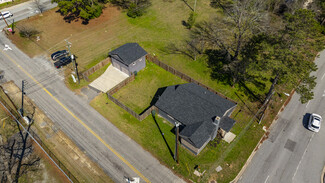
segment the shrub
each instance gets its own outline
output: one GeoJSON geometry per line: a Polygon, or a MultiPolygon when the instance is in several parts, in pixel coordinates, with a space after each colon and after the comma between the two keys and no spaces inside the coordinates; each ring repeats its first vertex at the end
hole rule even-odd
{"type": "Polygon", "coordinates": [[[196,20],[197,14],[198,13],[192,12],[191,12],[186,25],[188,29],[191,29],[194,25],[196,20]]]}
{"type": "Polygon", "coordinates": [[[131,3],[130,7],[128,8],[127,15],[132,18],[135,18],[143,15],[143,9],[139,8],[138,9],[134,3],[131,3]]]}
{"type": "Polygon", "coordinates": [[[32,27],[26,26],[20,26],[19,29],[19,35],[24,38],[30,38],[34,37],[40,33],[41,32],[32,27]]]}

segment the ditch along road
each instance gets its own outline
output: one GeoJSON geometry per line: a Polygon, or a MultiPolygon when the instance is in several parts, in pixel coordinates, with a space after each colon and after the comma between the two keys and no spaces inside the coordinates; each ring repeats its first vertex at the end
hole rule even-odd
{"type": "Polygon", "coordinates": [[[162,164],[148,152],[130,138],[124,134],[89,105],[87,98],[77,95],[68,89],[65,85],[62,71],[54,68],[53,64],[44,58],[32,59],[22,52],[5,37],[4,33],[0,33],[0,69],[5,71],[5,79],[14,81],[20,88],[22,80],[26,80],[27,84],[25,90],[27,96],[32,99],[37,106],[44,111],[51,120],[65,133],[94,161],[116,182],[126,182],[124,178],[139,177],[142,182],[155,182],[159,183],[164,182],[172,183],[185,182],[162,164]],[[6,44],[12,49],[4,49],[6,44]]]}
{"type": "Polygon", "coordinates": [[[325,140],[325,127],[323,122],[323,126],[318,133],[312,132],[307,129],[309,114],[314,113],[320,114],[324,120],[325,116],[325,51],[322,51],[319,58],[316,58],[315,62],[318,66],[318,70],[311,74],[317,76],[317,84],[314,90],[314,99],[306,104],[301,104],[299,101],[299,96],[295,93],[292,98],[271,129],[268,139],[263,142],[238,182],[242,183],[314,183],[321,182],[322,171],[325,164],[325,148],[324,144],[325,140]]]}

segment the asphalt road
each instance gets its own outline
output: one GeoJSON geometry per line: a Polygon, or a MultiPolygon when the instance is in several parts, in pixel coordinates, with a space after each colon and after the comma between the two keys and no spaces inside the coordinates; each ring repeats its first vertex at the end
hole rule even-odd
{"type": "Polygon", "coordinates": [[[325,120],[325,51],[322,51],[319,58],[318,57],[315,61],[319,69],[313,75],[317,76],[317,85],[314,90],[315,96],[313,100],[306,104],[301,104],[299,101],[299,96],[295,93],[291,100],[279,117],[270,132],[269,138],[262,143],[262,144],[238,182],[243,183],[317,183],[321,181],[321,176],[323,168],[325,164],[325,148],[324,144],[325,138],[325,127],[323,122],[323,126],[318,133],[310,131],[305,127],[308,122],[309,113],[319,113],[325,120]]]}
{"type": "MultiPolygon", "coordinates": [[[[5,80],[13,80],[20,88],[22,79],[27,81],[26,89],[26,93],[48,116],[56,125],[56,127],[64,132],[93,160],[98,163],[109,176],[116,182],[125,182],[125,177],[140,177],[142,182],[185,182],[171,172],[169,169],[162,165],[149,153],[131,139],[121,132],[113,125],[103,117],[88,104],[87,96],[77,95],[66,88],[62,71],[54,68],[53,64],[46,58],[41,57],[32,59],[23,53],[5,37],[3,33],[0,33],[0,70],[5,70],[5,80]],[[9,45],[12,50],[4,50],[4,44],[9,45]]],[[[26,11],[25,6],[18,5],[17,11],[14,7],[11,10],[15,16],[15,12],[20,12],[22,8],[26,11]]],[[[21,15],[21,18],[28,17],[29,14],[21,15]]]]}
{"type": "MultiPolygon", "coordinates": [[[[1,12],[5,11],[9,11],[14,15],[11,17],[6,19],[8,24],[10,24],[14,21],[16,22],[23,19],[40,14],[40,10],[33,1],[29,1],[24,3],[18,4],[18,5],[3,9],[0,10],[1,12]]],[[[57,4],[56,3],[52,4],[51,1],[52,0],[40,0],[40,8],[44,11],[51,9],[57,6],[57,4]]],[[[5,20],[0,20],[0,27],[1,29],[7,26],[4,21],[5,20]]]]}

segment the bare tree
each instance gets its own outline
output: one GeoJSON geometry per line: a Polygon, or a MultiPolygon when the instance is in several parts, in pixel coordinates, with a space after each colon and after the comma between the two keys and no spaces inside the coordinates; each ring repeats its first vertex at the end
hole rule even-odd
{"type": "Polygon", "coordinates": [[[19,25],[21,26],[17,27],[19,30],[19,34],[21,37],[28,38],[32,38],[38,35],[39,33],[40,35],[40,31],[39,31],[33,27],[26,25],[19,25]]]}
{"type": "Polygon", "coordinates": [[[241,55],[243,49],[245,45],[250,39],[253,35],[263,31],[266,25],[267,14],[264,10],[264,4],[262,0],[243,0],[241,1],[235,1],[233,5],[229,8],[225,7],[223,8],[225,13],[225,18],[221,20],[214,19],[216,20],[210,22],[204,21],[196,25],[192,31],[192,39],[196,39],[203,43],[207,49],[218,50],[222,52],[224,56],[223,65],[223,69],[228,72],[232,79],[231,85],[233,85],[238,82],[239,77],[241,72],[241,69],[244,68],[242,64],[241,55]]]}
{"type": "Polygon", "coordinates": [[[39,11],[41,12],[39,13],[43,13],[44,9],[45,11],[45,6],[41,4],[41,1],[39,0],[33,0],[34,7],[39,11]]]}

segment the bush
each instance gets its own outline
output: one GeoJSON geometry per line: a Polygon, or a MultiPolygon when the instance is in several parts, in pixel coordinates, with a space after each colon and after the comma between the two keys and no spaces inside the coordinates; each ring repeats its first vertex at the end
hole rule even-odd
{"type": "Polygon", "coordinates": [[[134,18],[138,17],[143,15],[143,12],[144,10],[140,8],[137,8],[135,4],[133,2],[128,9],[127,14],[129,17],[134,18]]]}
{"type": "Polygon", "coordinates": [[[110,2],[113,4],[118,6],[122,8],[127,10],[127,16],[132,17],[130,18],[135,18],[143,15],[146,11],[146,10],[151,4],[150,0],[136,0],[138,1],[132,0],[111,0],[110,2]]]}
{"type": "Polygon", "coordinates": [[[191,29],[194,25],[196,20],[197,14],[198,13],[192,12],[191,12],[186,25],[188,29],[191,29]]]}
{"type": "Polygon", "coordinates": [[[19,35],[24,38],[31,38],[36,36],[41,32],[32,27],[22,26],[20,27],[19,28],[19,35]]]}

